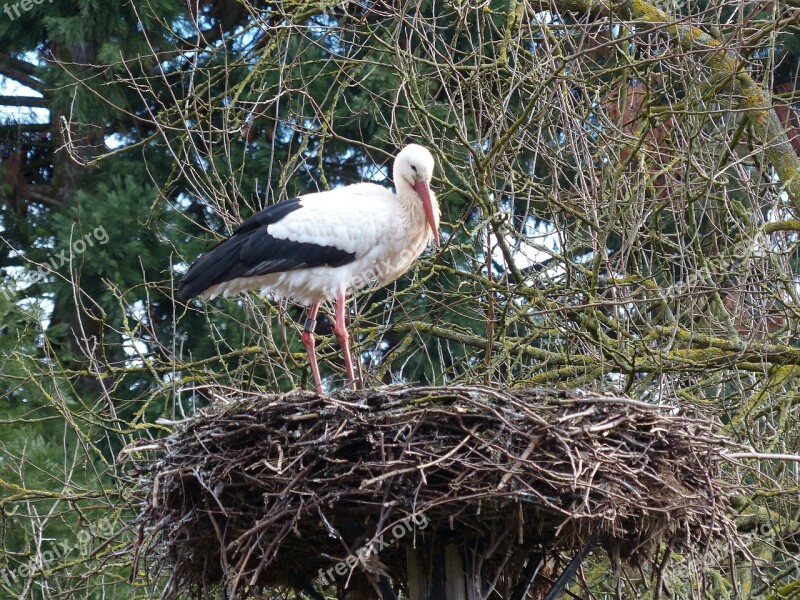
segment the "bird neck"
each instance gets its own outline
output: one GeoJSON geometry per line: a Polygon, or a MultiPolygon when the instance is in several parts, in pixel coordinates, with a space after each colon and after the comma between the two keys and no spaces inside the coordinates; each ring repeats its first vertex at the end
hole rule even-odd
{"type": "Polygon", "coordinates": [[[393,173],[393,180],[398,198],[399,197],[404,198],[408,198],[409,196],[416,197],[417,195],[411,183],[404,177],[399,174],[396,168],[393,173]]]}
{"type": "Polygon", "coordinates": [[[421,198],[413,187],[407,181],[402,181],[396,184],[397,200],[400,206],[407,211],[413,211],[417,208],[422,209],[422,205],[421,198]]]}
{"type": "MultiPolygon", "coordinates": [[[[398,204],[405,213],[407,213],[410,219],[413,224],[427,230],[428,227],[421,198],[409,180],[398,173],[396,168],[393,174],[398,204]]],[[[433,192],[430,192],[436,223],[438,227],[440,213],[438,203],[433,192]]]]}
{"type": "MultiPolygon", "coordinates": [[[[413,187],[406,181],[401,180],[396,183],[397,197],[397,204],[401,211],[407,215],[408,224],[412,227],[417,227],[427,232],[429,229],[423,206],[422,199],[413,187]]],[[[430,193],[435,220],[438,228],[440,214],[440,209],[435,195],[432,190],[430,193]]]]}

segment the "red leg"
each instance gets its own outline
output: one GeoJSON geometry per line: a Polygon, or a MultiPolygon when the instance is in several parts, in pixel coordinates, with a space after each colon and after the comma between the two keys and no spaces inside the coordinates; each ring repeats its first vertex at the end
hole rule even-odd
{"type": "Polygon", "coordinates": [[[320,375],[315,353],[315,344],[314,331],[320,302],[314,302],[309,308],[303,331],[301,335],[302,342],[306,349],[308,355],[316,392],[319,396],[323,394],[320,375]]]}
{"type": "Polygon", "coordinates": [[[351,388],[355,390],[357,389],[353,366],[348,343],[349,336],[345,324],[345,312],[346,302],[343,291],[340,291],[337,297],[336,308],[336,316],[334,330],[342,349],[348,377],[350,381],[351,388]]]}

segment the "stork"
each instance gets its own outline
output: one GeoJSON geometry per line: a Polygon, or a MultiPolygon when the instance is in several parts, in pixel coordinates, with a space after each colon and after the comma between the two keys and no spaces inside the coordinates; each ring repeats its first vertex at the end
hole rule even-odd
{"type": "Polygon", "coordinates": [[[320,304],[327,300],[336,300],[334,333],[340,344],[350,385],[357,389],[345,323],[346,295],[360,287],[386,285],[406,272],[432,239],[439,243],[439,206],[430,186],[434,165],[433,155],[422,146],[411,144],[402,149],[395,158],[393,172],[396,193],[373,183],[359,183],[319,193],[312,193],[277,203],[250,216],[232,234],[194,262],[182,280],[177,296],[183,302],[199,295],[208,300],[220,295],[227,297],[245,290],[258,289],[278,299],[285,298],[309,307],[301,338],[308,355],[316,392],[323,393],[315,351],[314,331],[320,304]]]}

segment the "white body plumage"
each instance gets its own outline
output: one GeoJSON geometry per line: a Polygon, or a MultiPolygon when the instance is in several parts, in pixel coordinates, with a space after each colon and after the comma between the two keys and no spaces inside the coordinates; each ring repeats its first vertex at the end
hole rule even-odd
{"type": "MultiPolygon", "coordinates": [[[[273,238],[336,248],[356,255],[353,261],[340,266],[320,266],[232,279],[209,288],[203,295],[209,299],[219,295],[226,297],[250,289],[259,289],[279,299],[284,298],[307,305],[315,301],[333,299],[341,292],[347,294],[362,287],[386,285],[406,272],[432,239],[433,234],[427,223],[419,198],[397,195],[379,185],[364,183],[324,192],[305,195],[299,201],[301,208],[266,228],[273,238]]],[[[438,229],[439,210],[432,193],[436,223],[438,229]]]]}

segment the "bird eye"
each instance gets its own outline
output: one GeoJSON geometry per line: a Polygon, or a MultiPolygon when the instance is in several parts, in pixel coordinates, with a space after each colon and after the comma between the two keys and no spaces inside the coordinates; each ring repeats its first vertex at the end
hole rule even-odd
{"type": "Polygon", "coordinates": [[[411,167],[415,174],[416,172],[417,174],[417,170],[416,166],[412,165],[411,166],[411,167]]]}

